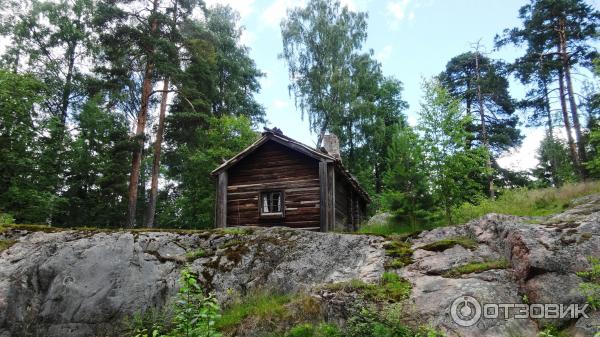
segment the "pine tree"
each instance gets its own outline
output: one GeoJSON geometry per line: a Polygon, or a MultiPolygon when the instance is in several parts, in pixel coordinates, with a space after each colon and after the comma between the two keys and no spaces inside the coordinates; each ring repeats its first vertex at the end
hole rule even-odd
{"type": "Polygon", "coordinates": [[[527,54],[521,58],[521,63],[525,63],[539,60],[548,67],[540,68],[540,77],[544,77],[547,68],[551,69],[551,74],[558,83],[559,91],[558,95],[560,102],[563,122],[566,130],[570,154],[572,159],[573,165],[580,176],[584,177],[586,173],[581,165],[586,159],[585,145],[583,141],[583,132],[578,111],[571,73],[573,68],[580,64],[589,63],[596,53],[589,42],[597,37],[597,31],[600,18],[600,13],[581,0],[531,0],[529,4],[522,7],[519,11],[519,16],[523,22],[523,27],[505,30],[503,38],[497,38],[497,44],[501,46],[507,43],[522,44],[527,44],[527,54]],[[575,140],[572,134],[571,121],[575,134],[575,140]]]}

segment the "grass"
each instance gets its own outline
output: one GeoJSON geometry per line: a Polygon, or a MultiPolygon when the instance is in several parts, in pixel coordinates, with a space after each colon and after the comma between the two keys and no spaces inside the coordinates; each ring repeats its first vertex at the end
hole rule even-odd
{"type": "Polygon", "coordinates": [[[11,247],[17,241],[12,240],[2,239],[0,239],[0,252],[1,252],[11,247]]]}
{"type": "Polygon", "coordinates": [[[411,292],[412,286],[408,281],[391,272],[384,272],[380,281],[378,284],[372,284],[366,283],[360,280],[351,280],[347,282],[343,282],[327,285],[326,288],[333,291],[357,292],[361,294],[364,298],[380,302],[399,302],[409,297],[411,292]]]}
{"type": "Polygon", "coordinates": [[[444,277],[457,278],[464,274],[477,273],[483,272],[488,270],[499,269],[505,269],[510,267],[510,263],[505,259],[497,259],[499,260],[494,260],[482,262],[472,262],[456,267],[455,267],[443,274],[444,277]]]}
{"type": "Polygon", "coordinates": [[[596,193],[600,193],[600,181],[587,182],[567,184],[559,188],[528,189],[522,188],[502,191],[500,196],[494,200],[488,199],[482,199],[477,205],[469,204],[464,204],[455,210],[454,218],[456,223],[465,223],[489,213],[497,213],[521,216],[544,216],[558,213],[566,209],[570,204],[573,199],[587,195],[596,193]]]}
{"type": "Polygon", "coordinates": [[[250,317],[257,321],[267,321],[276,322],[282,319],[289,313],[285,305],[292,301],[292,297],[289,295],[275,294],[263,292],[258,292],[232,304],[224,310],[216,325],[219,330],[224,331],[230,330],[236,327],[244,320],[250,317]]]}
{"type": "Polygon", "coordinates": [[[413,252],[410,244],[399,239],[392,239],[392,241],[386,243],[384,247],[387,255],[393,258],[386,266],[388,268],[399,268],[409,264],[413,263],[412,256],[413,252]]]}
{"type": "Polygon", "coordinates": [[[187,261],[193,261],[199,258],[204,257],[207,255],[205,251],[201,248],[198,248],[198,249],[188,252],[185,255],[187,261]]]}
{"type": "Polygon", "coordinates": [[[477,242],[469,237],[455,237],[451,238],[443,239],[423,246],[419,248],[421,249],[431,251],[440,252],[450,248],[456,245],[459,245],[467,249],[473,249],[477,247],[477,242]]]}

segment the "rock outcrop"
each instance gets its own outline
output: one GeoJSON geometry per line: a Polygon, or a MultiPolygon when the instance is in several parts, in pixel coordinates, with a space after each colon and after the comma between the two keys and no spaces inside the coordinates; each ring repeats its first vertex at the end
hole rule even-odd
{"type": "Polygon", "coordinates": [[[374,236],[308,232],[281,228],[269,229],[251,228],[190,232],[64,231],[48,232],[6,229],[0,238],[16,242],[0,254],[0,336],[101,336],[118,335],[118,323],[126,316],[150,308],[163,306],[176,291],[179,274],[184,267],[190,268],[206,286],[216,293],[221,302],[227,302],[232,295],[240,296],[259,288],[283,292],[308,291],[321,300],[332,318],[341,323],[354,303],[330,293],[323,297],[322,285],[358,279],[367,282],[377,282],[386,268],[412,283],[412,294],[403,304],[403,321],[408,325],[428,325],[439,328],[451,336],[535,336],[545,323],[564,328],[573,336],[593,336],[600,323],[600,315],[592,313],[589,319],[481,319],[475,326],[463,327],[452,321],[450,309],[453,301],[460,296],[472,296],[482,303],[532,303],[582,304],[586,301],[577,289],[583,280],[575,273],[590,268],[588,256],[600,257],[600,195],[594,195],[576,201],[575,207],[552,217],[528,218],[491,214],[462,226],[439,228],[408,239],[413,250],[411,263],[405,266],[389,264],[393,258],[386,255],[386,238],[374,236]],[[456,269],[472,263],[486,263],[490,261],[506,261],[498,267],[451,274],[456,269]],[[458,243],[431,249],[433,243],[458,238],[470,241],[469,245],[458,243]]]}

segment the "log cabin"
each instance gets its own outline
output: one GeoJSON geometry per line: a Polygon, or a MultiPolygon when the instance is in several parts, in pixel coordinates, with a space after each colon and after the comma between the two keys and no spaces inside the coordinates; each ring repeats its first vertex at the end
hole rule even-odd
{"type": "Polygon", "coordinates": [[[343,166],[339,151],[339,141],[335,135],[325,135],[323,139],[323,147],[318,150],[287,137],[278,128],[266,129],[257,141],[215,169],[212,173],[217,178],[215,220],[215,227],[256,226],[282,226],[317,231],[354,231],[365,218],[367,205],[370,201],[369,196],[347,169],[343,166]]]}

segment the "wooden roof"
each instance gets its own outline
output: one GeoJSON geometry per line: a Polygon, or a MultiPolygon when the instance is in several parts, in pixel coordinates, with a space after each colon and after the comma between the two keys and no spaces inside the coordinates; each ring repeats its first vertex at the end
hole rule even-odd
{"type": "Polygon", "coordinates": [[[368,194],[360,185],[354,176],[345,168],[340,160],[329,154],[328,154],[323,147],[320,151],[304,144],[284,135],[277,129],[264,128],[265,131],[262,133],[262,137],[230,159],[226,161],[210,173],[217,176],[221,171],[226,170],[235,165],[244,158],[253,152],[268,141],[274,141],[291,149],[317,160],[329,162],[333,162],[335,166],[342,175],[358,193],[362,196],[365,201],[370,202],[371,200],[368,194]]]}

